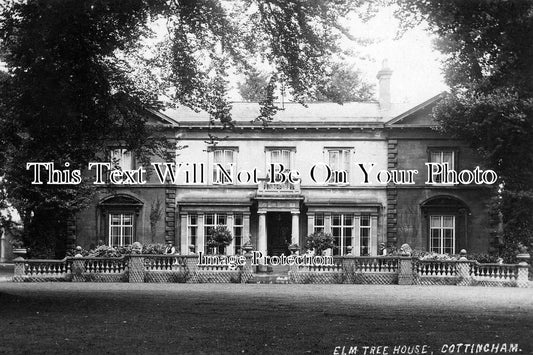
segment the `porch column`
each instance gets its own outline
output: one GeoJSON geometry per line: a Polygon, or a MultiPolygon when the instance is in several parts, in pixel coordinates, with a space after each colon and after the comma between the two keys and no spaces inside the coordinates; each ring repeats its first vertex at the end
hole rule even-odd
{"type": "Polygon", "coordinates": [[[292,217],[292,234],[291,243],[294,244],[299,244],[299,216],[300,212],[295,210],[291,211],[292,217]]]}
{"type": "Polygon", "coordinates": [[[313,233],[314,231],[314,221],[315,213],[313,212],[308,212],[307,215],[307,227],[308,225],[307,235],[309,235],[313,233]]]}
{"type": "Polygon", "coordinates": [[[242,242],[243,246],[248,240],[251,244],[252,242],[250,232],[250,214],[249,212],[245,212],[244,214],[243,212],[243,231],[242,238],[243,238],[242,242]]]}
{"type": "Polygon", "coordinates": [[[266,211],[264,210],[258,210],[259,220],[258,241],[257,250],[261,252],[265,255],[267,254],[267,241],[266,220],[266,211]]]}

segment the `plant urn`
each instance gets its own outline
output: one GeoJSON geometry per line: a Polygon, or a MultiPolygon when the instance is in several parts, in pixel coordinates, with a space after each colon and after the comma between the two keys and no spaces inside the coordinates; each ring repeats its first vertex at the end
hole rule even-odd
{"type": "Polygon", "coordinates": [[[190,253],[194,254],[195,252],[195,246],[191,244],[190,246],[189,244],[189,249],[190,253]]]}
{"type": "Polygon", "coordinates": [[[406,243],[402,245],[401,244],[400,250],[401,256],[408,257],[412,255],[412,248],[406,243]]]}
{"type": "Polygon", "coordinates": [[[527,265],[528,262],[530,258],[530,254],[526,253],[521,253],[517,255],[517,259],[518,259],[520,265],[527,265]]]}
{"type": "Polygon", "coordinates": [[[24,257],[27,253],[27,249],[25,248],[13,248],[13,253],[15,257],[24,257]]]}
{"type": "Polygon", "coordinates": [[[299,248],[298,244],[291,244],[289,247],[289,249],[292,255],[295,255],[296,252],[299,248]]]}
{"type": "Polygon", "coordinates": [[[460,259],[458,260],[467,260],[467,251],[465,249],[461,249],[460,254],[460,259]]]}
{"type": "Polygon", "coordinates": [[[134,242],[132,245],[132,253],[135,254],[141,254],[142,250],[142,244],[139,242],[134,242]]]}
{"type": "Polygon", "coordinates": [[[245,252],[246,254],[250,253],[253,249],[253,247],[249,239],[242,247],[242,248],[245,252]]]}

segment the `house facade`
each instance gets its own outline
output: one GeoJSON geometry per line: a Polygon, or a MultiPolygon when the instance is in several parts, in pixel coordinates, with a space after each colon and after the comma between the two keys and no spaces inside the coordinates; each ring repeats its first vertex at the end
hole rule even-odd
{"type": "MultiPolygon", "coordinates": [[[[166,170],[172,167],[154,158],[156,166],[146,167],[148,177],[145,184],[103,186],[91,207],[78,214],[73,228],[77,244],[87,248],[98,244],[125,245],[138,241],[144,244],[172,240],[181,254],[208,252],[207,242],[214,226],[225,225],[231,232],[234,240],[226,249],[226,254],[239,254],[248,239],[255,249],[269,255],[287,253],[290,244],[304,245],[306,235],[319,231],[333,234],[335,246],[330,252],[334,255],[378,255],[381,242],[391,247],[408,243],[411,247],[443,253],[457,253],[463,248],[471,252],[486,252],[491,245],[488,206],[492,186],[485,184],[447,184],[435,173],[433,183],[427,183],[427,162],[448,163],[449,168],[459,170],[482,167],[482,161],[466,143],[451,139],[437,130],[430,111],[441,95],[414,107],[391,104],[389,90],[390,70],[385,69],[378,74],[380,102],[336,104],[332,103],[286,104],[266,126],[252,121],[259,115],[259,106],[253,103],[234,103],[231,111],[236,127],[228,129],[212,124],[208,115],[183,108],[153,114],[152,123],[162,125],[182,148],[177,150],[173,176],[166,170]]],[[[114,147],[110,159],[123,169],[138,169],[132,155],[121,147],[114,147]]]]}

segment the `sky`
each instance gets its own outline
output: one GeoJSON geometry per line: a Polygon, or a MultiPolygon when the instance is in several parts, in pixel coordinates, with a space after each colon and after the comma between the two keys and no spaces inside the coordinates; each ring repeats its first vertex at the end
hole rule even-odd
{"type": "MultiPolygon", "coordinates": [[[[351,45],[360,55],[352,59],[369,83],[377,83],[376,74],[381,69],[383,60],[387,59],[388,65],[393,71],[391,79],[391,94],[393,102],[404,102],[419,103],[447,89],[441,70],[441,54],[433,48],[432,41],[433,37],[423,24],[406,32],[400,39],[396,39],[396,35],[399,28],[399,21],[393,15],[393,7],[382,7],[376,16],[366,23],[356,20],[349,23],[352,35],[370,39],[374,39],[374,43],[364,47],[359,46],[353,43],[351,45]]],[[[350,46],[349,41],[345,41],[344,45],[350,46]]]]}
{"type": "MultiPolygon", "coordinates": [[[[354,64],[353,68],[361,71],[362,76],[368,83],[375,84],[377,94],[377,81],[376,74],[382,67],[383,60],[387,60],[389,68],[393,70],[391,81],[391,102],[418,104],[446,90],[441,69],[441,54],[433,48],[432,41],[433,37],[423,24],[409,30],[400,38],[396,38],[399,27],[399,20],[393,16],[394,6],[385,6],[380,8],[378,13],[366,23],[355,17],[342,24],[349,29],[351,36],[367,40],[372,40],[371,44],[363,46],[344,37],[341,43],[342,49],[352,51],[354,56],[346,57],[347,62],[354,64]]],[[[231,87],[229,93],[230,99],[234,101],[240,101],[236,83],[244,78],[230,78],[231,87]]]]}

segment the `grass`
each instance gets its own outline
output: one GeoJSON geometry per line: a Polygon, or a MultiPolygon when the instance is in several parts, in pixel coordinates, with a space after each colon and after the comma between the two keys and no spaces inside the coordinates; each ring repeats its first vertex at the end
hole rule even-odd
{"type": "Polygon", "coordinates": [[[533,289],[523,289],[444,286],[429,287],[361,285],[251,285],[229,284],[137,284],[55,283],[29,284],[0,283],[0,353],[52,353],[56,354],[85,353],[89,354],[200,353],[270,353],[274,354],[295,353],[332,354],[336,346],[368,346],[425,345],[437,355],[444,344],[467,343],[518,343],[522,354],[533,354],[533,344],[530,326],[533,322],[533,289]]]}

